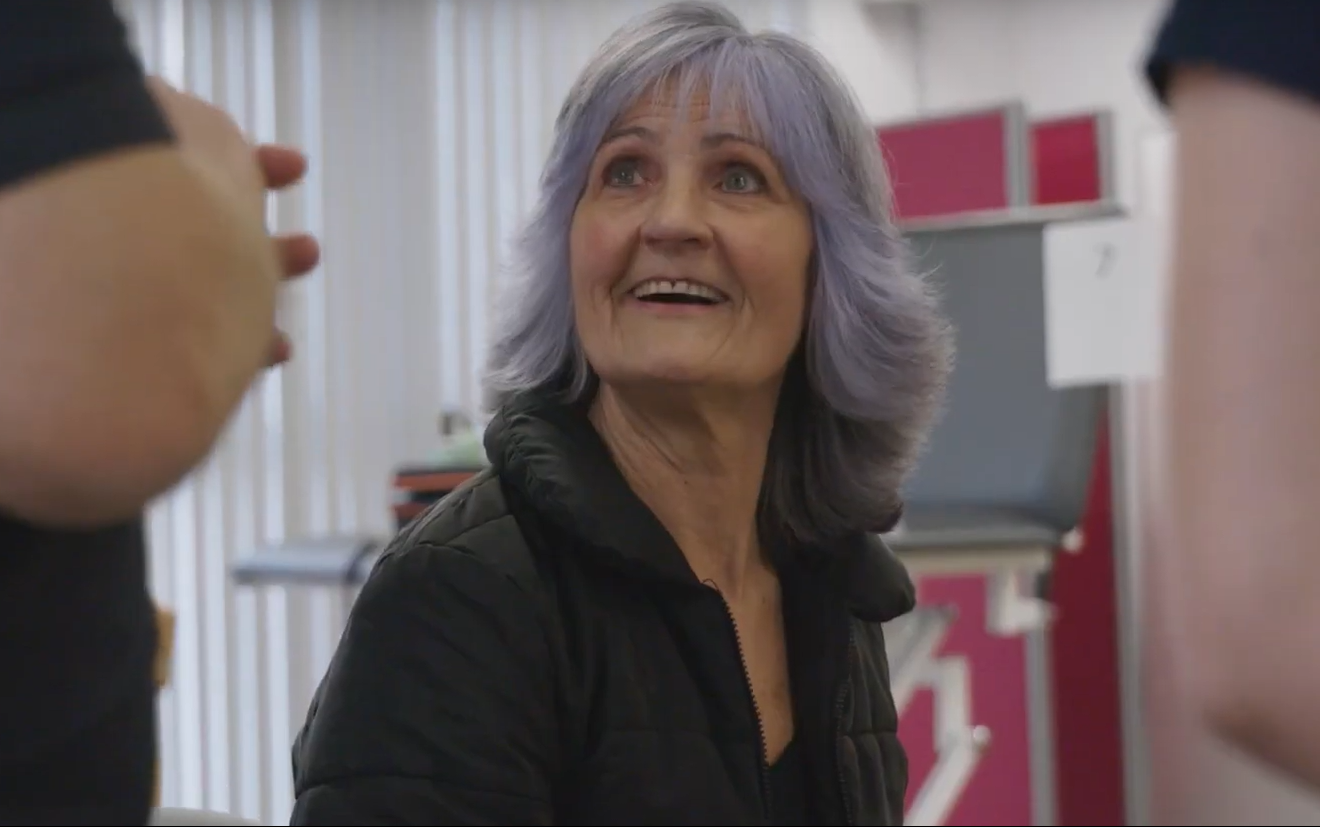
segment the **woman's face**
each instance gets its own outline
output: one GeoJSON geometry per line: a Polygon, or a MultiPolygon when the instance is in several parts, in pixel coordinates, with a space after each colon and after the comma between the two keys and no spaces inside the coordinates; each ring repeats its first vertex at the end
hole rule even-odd
{"type": "Polygon", "coordinates": [[[814,245],[808,208],[788,188],[773,158],[755,139],[747,124],[735,116],[712,114],[704,95],[693,94],[687,111],[677,112],[674,94],[646,95],[612,127],[597,152],[571,226],[570,257],[577,329],[587,360],[606,383],[674,383],[728,390],[776,387],[802,334],[807,300],[809,259],[814,245]]]}

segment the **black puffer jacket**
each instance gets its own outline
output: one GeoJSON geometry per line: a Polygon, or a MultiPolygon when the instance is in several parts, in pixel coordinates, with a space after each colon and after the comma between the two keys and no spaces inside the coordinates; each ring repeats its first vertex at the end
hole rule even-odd
{"type": "MultiPolygon", "coordinates": [[[[485,442],[494,467],[436,506],[401,533],[365,585],[293,752],[297,798],[292,825],[749,825],[766,823],[769,801],[759,728],[730,616],[718,592],[698,582],[668,534],[626,485],[585,416],[577,409],[530,402],[504,411],[488,429],[485,442]]],[[[878,540],[859,538],[835,548],[806,550],[782,562],[781,578],[795,710],[795,742],[804,762],[813,824],[901,825],[906,776],[880,623],[911,609],[913,588],[902,566],[878,540]]]]}

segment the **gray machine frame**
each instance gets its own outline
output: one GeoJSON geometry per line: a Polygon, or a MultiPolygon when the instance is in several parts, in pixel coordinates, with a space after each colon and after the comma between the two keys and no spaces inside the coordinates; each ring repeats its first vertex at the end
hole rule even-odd
{"type": "MultiPolygon", "coordinates": [[[[1056,813],[1052,713],[1049,691],[1048,628],[1050,610],[1040,588],[1058,550],[1076,548],[1093,470],[1097,437],[1107,412],[1107,390],[1103,386],[1052,388],[1047,381],[1044,288],[1044,234],[1049,224],[1113,216],[1117,211],[1109,204],[1023,209],[923,222],[909,232],[920,267],[929,271],[956,330],[958,353],[945,413],[932,435],[930,446],[905,491],[905,515],[899,529],[886,539],[917,574],[974,573],[986,576],[988,623],[992,633],[1024,636],[1027,649],[1029,734],[1032,745],[1033,822],[1052,825],[1056,813]]],[[[909,813],[909,824],[942,824],[975,768],[990,735],[965,712],[959,724],[947,715],[937,716],[937,764],[909,813]]],[[[923,661],[910,660],[914,675],[896,675],[899,686],[920,681],[936,692],[937,707],[960,711],[971,690],[965,663],[931,652],[923,661]]]]}

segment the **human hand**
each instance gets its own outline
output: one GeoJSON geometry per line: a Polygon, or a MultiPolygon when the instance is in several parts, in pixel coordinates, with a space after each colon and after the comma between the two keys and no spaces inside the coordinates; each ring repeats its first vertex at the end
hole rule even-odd
{"type": "MultiPolygon", "coordinates": [[[[267,190],[277,191],[300,182],[307,172],[307,159],[299,150],[279,145],[264,145],[256,148],[256,157],[263,174],[267,190]]],[[[318,243],[314,237],[306,233],[293,233],[274,237],[283,274],[286,279],[296,278],[311,271],[319,263],[320,251],[318,243]]],[[[291,355],[291,344],[286,334],[277,330],[268,359],[268,366],[277,366],[287,361],[291,355]]]]}
{"type": "MultiPolygon", "coordinates": [[[[148,85],[176,135],[182,149],[212,172],[217,183],[229,188],[238,201],[256,210],[264,223],[265,197],[268,192],[281,190],[299,183],[306,174],[307,160],[299,150],[279,145],[253,146],[232,118],[221,109],[195,96],[179,90],[159,78],[148,78],[148,85]]],[[[304,232],[273,237],[282,276],[286,279],[302,276],[315,268],[321,255],[316,239],[304,232]]],[[[267,361],[268,366],[280,365],[291,356],[290,342],[282,331],[276,330],[267,361]]]]}
{"type": "Polygon", "coordinates": [[[266,176],[251,143],[228,113],[196,96],[178,89],[158,77],[150,77],[147,82],[149,88],[176,137],[180,148],[190,160],[205,169],[215,184],[225,189],[242,204],[260,216],[264,215],[266,176]]]}

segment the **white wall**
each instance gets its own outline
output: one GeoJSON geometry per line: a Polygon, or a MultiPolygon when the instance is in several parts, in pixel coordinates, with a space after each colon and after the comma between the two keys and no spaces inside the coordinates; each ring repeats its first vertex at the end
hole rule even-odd
{"type": "Polygon", "coordinates": [[[918,16],[904,4],[868,5],[856,0],[812,0],[807,5],[805,32],[814,45],[821,49],[855,90],[867,115],[877,123],[907,118],[920,109],[915,27],[918,16]]]}
{"type": "Polygon", "coordinates": [[[1143,52],[1164,0],[921,0],[911,3],[852,0],[814,0],[806,23],[813,42],[831,58],[856,90],[869,116],[880,122],[1020,100],[1034,117],[1101,108],[1113,112],[1117,134],[1119,199],[1130,200],[1135,192],[1135,147],[1142,134],[1163,130],[1163,118],[1138,73],[1143,52]]]}
{"type": "MultiPolygon", "coordinates": [[[[806,32],[854,86],[868,115],[881,122],[1019,100],[1034,117],[1103,108],[1114,114],[1118,198],[1155,221],[1162,206],[1155,195],[1168,181],[1141,180],[1143,152],[1150,158],[1169,130],[1140,73],[1142,58],[1166,0],[918,0],[909,3],[878,0],[810,0],[806,32]]],[[[1159,590],[1160,563],[1152,517],[1156,507],[1152,484],[1158,387],[1143,385],[1127,389],[1125,471],[1130,525],[1125,526],[1129,594],[1142,587],[1125,609],[1131,616],[1129,667],[1149,666],[1124,682],[1141,697],[1134,715],[1133,775],[1128,781],[1137,803],[1131,823],[1197,825],[1262,824],[1299,825],[1320,823],[1320,799],[1271,774],[1214,738],[1187,712],[1170,663],[1176,656],[1159,590]]],[[[1152,172],[1161,178],[1169,174],[1167,157],[1152,172]]]]}

